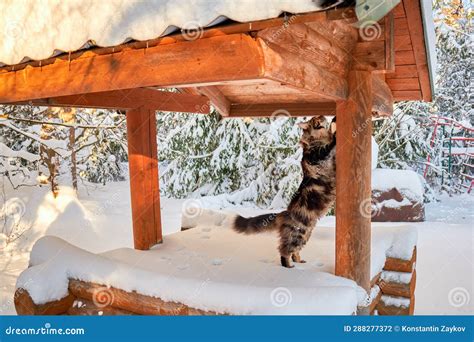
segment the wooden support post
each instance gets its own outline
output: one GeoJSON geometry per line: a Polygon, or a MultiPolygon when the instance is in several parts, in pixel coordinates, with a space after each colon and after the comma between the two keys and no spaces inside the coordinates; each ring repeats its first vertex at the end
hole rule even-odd
{"type": "Polygon", "coordinates": [[[135,249],[145,250],[162,241],[158,167],[155,110],[147,107],[141,107],[126,111],[128,143],[130,179],[132,214],[133,223],[134,245],[135,249]]]}
{"type": "Polygon", "coordinates": [[[371,140],[372,126],[371,119],[372,97],[372,84],[371,73],[366,71],[350,71],[348,76],[349,96],[348,100],[337,104],[337,115],[336,198],[336,275],[352,279],[365,290],[370,291],[370,254],[371,232],[371,140]]]}

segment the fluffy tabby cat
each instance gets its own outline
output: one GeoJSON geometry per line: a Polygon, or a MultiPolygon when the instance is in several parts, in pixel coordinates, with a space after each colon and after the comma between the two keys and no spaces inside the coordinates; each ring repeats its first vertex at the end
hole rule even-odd
{"type": "Polygon", "coordinates": [[[327,213],[335,199],[335,165],[336,127],[335,118],[329,126],[325,116],[318,116],[298,125],[304,130],[300,142],[303,148],[302,168],[303,172],[303,179],[298,190],[293,196],[287,210],[277,214],[267,214],[249,218],[237,216],[233,223],[233,229],[240,233],[250,234],[273,230],[278,231],[280,236],[279,250],[281,257],[281,266],[292,268],[290,258],[295,262],[304,263],[299,253],[309,239],[318,219],[327,213]]]}

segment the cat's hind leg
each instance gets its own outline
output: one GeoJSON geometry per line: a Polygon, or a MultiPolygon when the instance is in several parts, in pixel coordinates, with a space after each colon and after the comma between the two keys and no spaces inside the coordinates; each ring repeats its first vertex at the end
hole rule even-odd
{"type": "Polygon", "coordinates": [[[283,256],[282,254],[281,259],[281,265],[284,267],[288,268],[292,268],[295,266],[293,265],[292,265],[290,261],[290,257],[288,256],[283,256]]]}
{"type": "Polygon", "coordinates": [[[306,263],[306,261],[301,259],[301,257],[299,253],[299,251],[292,253],[292,258],[293,262],[300,263],[306,263]]]}

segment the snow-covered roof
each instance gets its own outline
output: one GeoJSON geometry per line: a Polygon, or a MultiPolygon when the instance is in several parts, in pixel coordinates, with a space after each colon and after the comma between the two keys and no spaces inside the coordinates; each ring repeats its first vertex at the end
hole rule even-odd
{"type": "MultiPolygon", "coordinates": [[[[251,22],[279,17],[283,13],[300,14],[325,10],[337,6],[346,6],[353,1],[341,0],[328,1],[320,0],[246,0],[242,1],[226,0],[109,0],[105,1],[91,0],[71,1],[49,0],[38,1],[22,0],[1,0],[0,5],[0,66],[17,64],[31,60],[42,60],[67,52],[72,52],[93,46],[112,47],[133,40],[143,41],[157,38],[181,30],[195,30],[220,24],[227,20],[239,22],[251,22]]],[[[430,0],[420,0],[429,70],[432,87],[436,66],[434,44],[433,18],[430,0]]],[[[374,0],[355,0],[357,17],[361,20],[376,21],[397,5],[401,0],[386,0],[382,2],[374,0]]]]}
{"type": "MultiPolygon", "coordinates": [[[[284,12],[295,13],[304,13],[322,10],[322,0],[264,0],[252,1],[214,0],[151,0],[147,1],[129,0],[113,0],[101,1],[93,0],[71,1],[48,0],[44,1],[14,0],[1,0],[0,5],[0,62],[8,65],[20,63],[26,59],[41,60],[51,57],[58,51],[66,52],[79,50],[90,42],[101,47],[115,46],[130,40],[149,40],[165,35],[180,29],[193,29],[215,25],[228,18],[238,22],[247,22],[278,17],[284,12]]],[[[337,0],[333,5],[341,4],[344,0],[337,0]]]]}

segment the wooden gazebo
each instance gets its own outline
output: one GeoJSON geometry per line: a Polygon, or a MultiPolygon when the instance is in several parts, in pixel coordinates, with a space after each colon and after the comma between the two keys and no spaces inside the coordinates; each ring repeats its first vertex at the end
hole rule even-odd
{"type": "Polygon", "coordinates": [[[267,15],[243,22],[226,20],[209,27],[196,26],[191,29],[172,33],[158,31],[154,39],[132,40],[115,46],[99,47],[90,42],[80,50],[57,52],[45,60],[28,58],[14,62],[0,58],[5,63],[0,68],[0,104],[28,104],[42,106],[108,108],[126,111],[128,137],[134,244],[136,249],[145,250],[163,241],[161,229],[155,110],[208,114],[211,104],[223,118],[266,117],[283,110],[293,116],[336,115],[338,119],[336,229],[336,274],[354,280],[366,290],[370,290],[370,239],[371,217],[362,212],[361,205],[371,199],[371,121],[373,116],[390,116],[395,101],[416,100],[432,101],[432,45],[430,29],[431,10],[429,1],[418,0],[383,2],[383,16],[373,21],[361,18],[361,4],[319,8],[312,1],[300,1],[304,10],[287,13],[274,16],[267,15]],[[308,2],[313,3],[314,9],[308,9],[308,2]]]}

